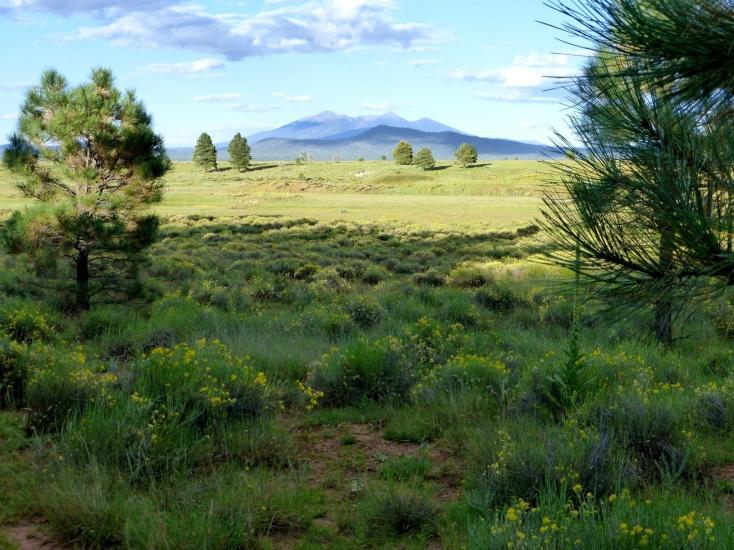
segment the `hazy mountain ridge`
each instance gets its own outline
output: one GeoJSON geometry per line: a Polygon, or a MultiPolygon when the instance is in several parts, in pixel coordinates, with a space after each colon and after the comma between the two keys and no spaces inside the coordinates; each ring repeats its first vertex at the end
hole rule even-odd
{"type": "Polygon", "coordinates": [[[271,138],[304,140],[315,139],[332,139],[337,136],[344,137],[356,135],[362,131],[381,126],[388,126],[418,130],[428,132],[459,131],[432,119],[424,118],[414,121],[409,121],[392,112],[376,115],[353,117],[338,114],[331,111],[325,111],[316,115],[300,119],[270,131],[260,132],[249,136],[248,140],[253,144],[271,138]]]}

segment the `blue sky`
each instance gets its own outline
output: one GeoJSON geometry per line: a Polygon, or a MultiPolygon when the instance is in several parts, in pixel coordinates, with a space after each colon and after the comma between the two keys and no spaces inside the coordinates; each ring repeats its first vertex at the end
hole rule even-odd
{"type": "Polygon", "coordinates": [[[354,116],[392,111],[412,120],[426,116],[475,135],[548,142],[551,125],[562,130],[567,112],[546,75],[572,75],[581,61],[558,39],[562,34],[537,22],[558,23],[558,15],[543,5],[543,0],[291,0],[203,0],[193,3],[170,0],[0,0],[0,128],[0,137],[12,132],[25,87],[37,82],[42,69],[56,67],[74,83],[84,80],[93,66],[111,67],[121,87],[136,89],[154,116],[156,127],[170,146],[191,145],[201,131],[208,131],[217,141],[229,139],[237,130],[247,135],[326,110],[354,116]]]}

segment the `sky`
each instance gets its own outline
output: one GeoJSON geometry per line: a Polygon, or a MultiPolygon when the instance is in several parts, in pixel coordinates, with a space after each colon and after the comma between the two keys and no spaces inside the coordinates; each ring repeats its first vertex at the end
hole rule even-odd
{"type": "Polygon", "coordinates": [[[236,131],[248,135],[327,110],[352,116],[394,112],[411,120],[428,117],[473,135],[549,143],[552,127],[567,132],[564,119],[569,113],[553,78],[573,75],[584,60],[561,40],[564,34],[537,21],[558,25],[560,16],[539,0],[200,0],[192,3],[170,0],[0,0],[0,129],[0,141],[14,130],[25,91],[37,82],[43,69],[56,68],[73,83],[84,82],[93,67],[111,67],[121,88],[134,88],[153,116],[156,128],[170,146],[192,146],[200,132],[207,131],[217,141],[227,141],[236,131]]]}

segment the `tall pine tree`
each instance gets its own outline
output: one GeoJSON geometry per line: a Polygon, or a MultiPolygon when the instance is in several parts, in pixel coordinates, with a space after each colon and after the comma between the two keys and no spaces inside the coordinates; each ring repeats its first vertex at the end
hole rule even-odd
{"type": "Polygon", "coordinates": [[[206,133],[202,133],[199,137],[196,144],[193,155],[193,161],[198,165],[208,171],[212,170],[217,171],[217,150],[210,136],[206,133]]]}
{"type": "Polygon", "coordinates": [[[562,137],[558,140],[559,151],[573,151],[566,161],[557,164],[564,186],[546,193],[543,224],[554,244],[551,259],[579,273],[596,295],[606,300],[616,311],[640,312],[650,305],[654,311],[654,331],[660,342],[673,342],[673,319],[691,303],[707,299],[734,283],[734,189],[731,184],[734,161],[734,128],[730,74],[733,52],[718,52],[719,64],[689,62],[719,40],[734,23],[734,11],[721,10],[721,1],[682,2],[678,0],[586,0],[582,2],[558,2],[555,6],[573,19],[566,28],[581,38],[590,39],[597,56],[571,88],[578,111],[571,119],[576,143],[562,137]],[[671,53],[684,37],[691,42],[684,56],[671,53]],[[709,38],[702,36],[702,28],[708,28],[709,38]]]}
{"type": "Polygon", "coordinates": [[[246,171],[249,167],[251,160],[251,150],[246,138],[245,138],[238,132],[231,141],[228,147],[231,163],[236,170],[242,171],[246,171]]]}
{"type": "Polygon", "coordinates": [[[132,91],[122,92],[115,87],[111,71],[96,68],[88,83],[71,88],[63,76],[51,69],[43,74],[39,85],[30,89],[22,106],[18,132],[3,155],[3,162],[17,178],[17,187],[25,196],[36,200],[36,205],[14,213],[3,229],[1,237],[10,253],[26,254],[35,267],[40,286],[50,286],[59,291],[72,290],[74,307],[80,310],[88,309],[94,299],[105,300],[126,298],[141,291],[138,275],[146,248],[154,241],[159,220],[146,210],[163,197],[160,178],[171,167],[161,139],[152,129],[152,118],[132,91]]]}

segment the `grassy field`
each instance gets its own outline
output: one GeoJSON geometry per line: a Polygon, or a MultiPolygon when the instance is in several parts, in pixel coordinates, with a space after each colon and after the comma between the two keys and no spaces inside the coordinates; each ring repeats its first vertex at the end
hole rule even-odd
{"type": "MultiPolygon", "coordinates": [[[[564,273],[541,263],[543,240],[532,223],[540,204],[539,184],[549,178],[544,164],[505,160],[465,170],[453,166],[427,173],[382,162],[263,165],[243,175],[227,169],[207,174],[181,163],[167,177],[167,197],[157,210],[166,219],[146,270],[147,301],[132,306],[98,305],[84,315],[65,315],[20,257],[0,255],[0,528],[0,549],[14,548],[30,534],[48,547],[185,549],[514,548],[734,548],[734,348],[734,312],[730,303],[709,303],[676,330],[686,337],[667,350],[650,340],[644,326],[649,314],[641,307],[639,323],[609,321],[581,295],[577,314],[564,273]],[[576,325],[582,357],[568,357],[576,325]]],[[[0,212],[23,206],[5,172],[0,172],[0,212]]]]}
{"type": "MultiPolygon", "coordinates": [[[[539,184],[548,178],[548,168],[535,161],[497,161],[466,170],[447,164],[427,173],[416,167],[400,167],[388,162],[360,162],[256,165],[252,171],[245,173],[234,172],[225,162],[217,172],[204,173],[191,163],[176,163],[166,178],[167,192],[165,200],[156,210],[162,215],[242,216],[247,215],[299,218],[306,217],[324,222],[389,223],[403,226],[460,228],[465,230],[511,228],[526,224],[536,215],[539,204],[539,184]]],[[[15,209],[24,202],[10,184],[9,175],[0,168],[0,211],[15,209]]]]}

